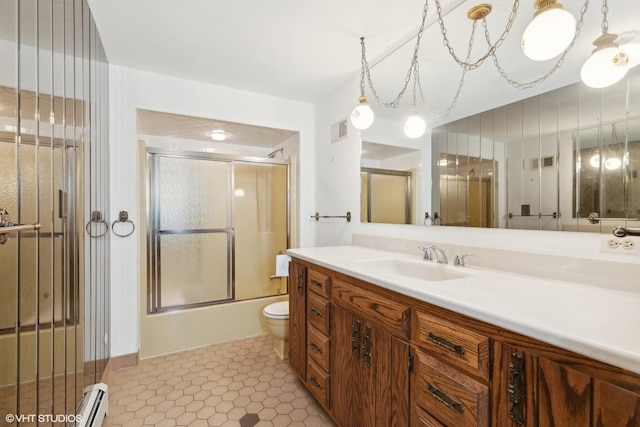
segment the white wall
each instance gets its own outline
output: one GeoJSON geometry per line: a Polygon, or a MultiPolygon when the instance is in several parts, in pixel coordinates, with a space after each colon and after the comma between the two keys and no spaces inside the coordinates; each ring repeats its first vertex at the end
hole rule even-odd
{"type": "MultiPolygon", "coordinates": [[[[110,218],[117,218],[118,212],[124,210],[129,211],[129,218],[137,223],[144,213],[138,210],[139,193],[138,188],[136,112],[137,108],[297,131],[300,136],[300,186],[303,190],[299,196],[302,217],[308,217],[315,212],[314,164],[314,105],[141,71],[115,66],[110,66],[111,208],[110,218]]],[[[112,301],[111,332],[111,357],[138,352],[139,347],[139,299],[138,294],[140,269],[146,265],[146,259],[139,259],[139,234],[145,231],[137,228],[135,234],[127,238],[113,237],[111,248],[111,293],[112,301]]],[[[302,222],[299,229],[300,246],[312,246],[314,242],[313,224],[302,222]]]]}

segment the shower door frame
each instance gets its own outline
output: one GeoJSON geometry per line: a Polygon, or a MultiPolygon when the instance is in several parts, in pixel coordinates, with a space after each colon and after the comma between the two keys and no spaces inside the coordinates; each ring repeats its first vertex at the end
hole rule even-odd
{"type": "Polygon", "coordinates": [[[167,149],[154,147],[146,147],[146,173],[147,181],[146,185],[147,249],[147,314],[157,314],[180,310],[237,302],[235,297],[235,230],[233,218],[235,210],[233,193],[235,186],[235,163],[251,163],[281,165],[286,166],[286,248],[290,245],[290,165],[289,161],[249,156],[241,156],[167,149]],[[157,168],[157,161],[155,156],[226,162],[230,163],[230,172],[228,200],[228,227],[202,230],[162,230],[158,227],[159,215],[160,210],[158,180],[155,175],[157,168]],[[159,237],[164,234],[221,233],[225,232],[230,242],[227,251],[228,262],[230,267],[228,280],[231,286],[230,295],[227,299],[206,301],[161,307],[161,274],[159,237]]]}

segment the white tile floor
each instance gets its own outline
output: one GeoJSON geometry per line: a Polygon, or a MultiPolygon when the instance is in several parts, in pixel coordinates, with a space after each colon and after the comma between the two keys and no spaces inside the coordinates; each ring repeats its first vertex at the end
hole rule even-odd
{"type": "Polygon", "coordinates": [[[109,380],[109,414],[104,425],[133,427],[146,426],[234,426],[238,427],[269,426],[335,426],[294,374],[286,361],[282,361],[273,353],[271,336],[265,335],[143,360],[138,366],[113,372],[109,380]]]}

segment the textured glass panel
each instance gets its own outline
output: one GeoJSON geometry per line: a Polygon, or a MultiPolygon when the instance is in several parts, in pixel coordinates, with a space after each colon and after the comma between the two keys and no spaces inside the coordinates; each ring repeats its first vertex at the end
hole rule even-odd
{"type": "Polygon", "coordinates": [[[287,246],[287,167],[283,165],[236,163],[234,167],[234,213],[233,222],[236,233],[236,246],[235,299],[240,300],[273,295],[286,292],[286,279],[269,280],[275,272],[275,258],[280,253],[285,253],[287,246]]]}
{"type": "Polygon", "coordinates": [[[407,177],[403,176],[399,176],[376,174],[371,174],[370,178],[371,182],[371,222],[380,223],[397,223],[402,224],[406,223],[406,208],[407,200],[406,196],[407,186],[407,177]]]}
{"type": "Polygon", "coordinates": [[[53,239],[55,243],[52,248],[52,240],[46,238],[37,239],[33,237],[21,237],[20,258],[21,273],[20,278],[20,314],[22,326],[33,326],[38,317],[41,325],[50,323],[52,319],[52,312],[55,312],[55,320],[62,320],[62,281],[61,256],[61,242],[59,238],[53,239]],[[35,244],[39,240],[39,250],[38,257],[35,256],[35,244]],[[35,278],[39,276],[39,282],[35,278]]]}
{"type": "Polygon", "coordinates": [[[231,297],[231,288],[228,280],[230,267],[227,256],[229,242],[227,233],[199,233],[197,234],[165,234],[160,238],[161,246],[160,266],[161,272],[161,307],[167,307],[211,301],[223,300],[231,297]]]}
{"type": "Polygon", "coordinates": [[[160,229],[166,230],[175,229],[200,229],[223,228],[227,227],[228,221],[228,195],[230,175],[229,171],[230,167],[229,163],[209,160],[166,157],[160,157],[159,161],[160,215],[160,229]]]}

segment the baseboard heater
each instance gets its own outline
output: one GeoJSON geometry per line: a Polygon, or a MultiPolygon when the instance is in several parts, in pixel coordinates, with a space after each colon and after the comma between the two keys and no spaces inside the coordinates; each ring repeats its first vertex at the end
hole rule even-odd
{"type": "Polygon", "coordinates": [[[102,426],[103,421],[107,414],[108,408],[108,386],[103,383],[99,383],[85,387],[83,399],[77,414],[77,421],[71,424],[72,427],[98,427],[102,426]]]}

